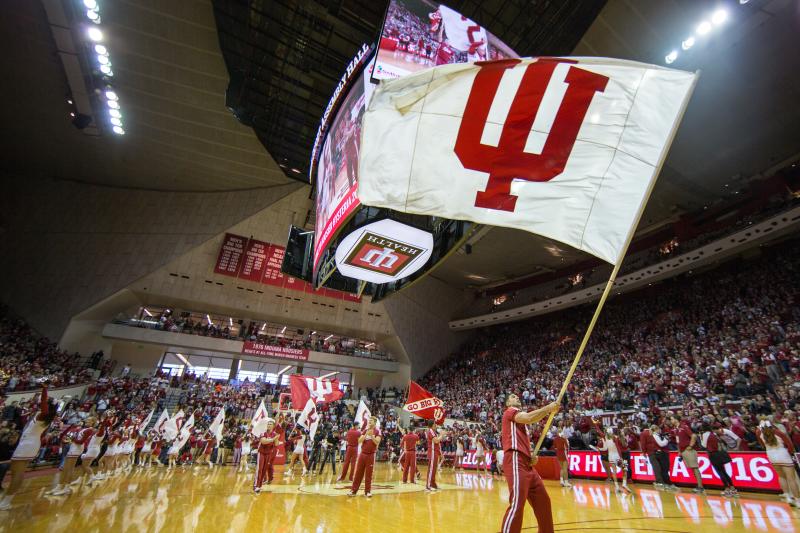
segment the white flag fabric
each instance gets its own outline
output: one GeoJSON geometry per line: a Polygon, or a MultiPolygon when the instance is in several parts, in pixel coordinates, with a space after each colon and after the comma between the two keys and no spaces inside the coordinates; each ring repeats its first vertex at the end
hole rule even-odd
{"type": "Polygon", "coordinates": [[[182,426],[177,436],[178,450],[184,446],[191,436],[191,434],[195,424],[194,415],[192,414],[186,422],[182,426]]]}
{"type": "Polygon", "coordinates": [[[171,440],[176,438],[183,424],[185,417],[183,410],[180,410],[172,416],[166,423],[164,426],[163,431],[164,436],[167,440],[171,440]]]}
{"type": "Polygon", "coordinates": [[[225,419],[225,411],[222,407],[219,412],[209,427],[208,430],[215,438],[217,442],[221,441],[223,436],[224,423],[225,419]]]}
{"type": "Polygon", "coordinates": [[[258,408],[254,414],[251,424],[251,430],[252,434],[258,436],[265,432],[266,430],[267,423],[269,419],[268,413],[263,400],[260,403],[258,408]]]}
{"type": "Polygon", "coordinates": [[[315,402],[309,398],[306,403],[306,404],[297,421],[297,425],[301,426],[309,431],[310,439],[312,442],[315,436],[320,420],[320,418],[317,412],[315,402]]]}
{"type": "Polygon", "coordinates": [[[615,265],[622,259],[624,245],[670,143],[692,91],[697,74],[634,62],[600,58],[526,58],[471,64],[444,65],[394,80],[383,81],[374,93],[363,121],[357,197],[366,205],[526,230],[576,247],[615,265]]]}
{"type": "Polygon", "coordinates": [[[355,421],[360,424],[360,428],[363,432],[366,430],[371,413],[363,399],[361,399],[358,405],[355,417],[355,421]]]}
{"type": "Polygon", "coordinates": [[[163,434],[165,426],[170,419],[169,414],[167,408],[164,409],[154,425],[152,429],[159,434],[163,434]]]}
{"type": "Polygon", "coordinates": [[[154,414],[154,409],[151,409],[151,410],[147,417],[141,422],[136,426],[136,432],[137,434],[141,434],[144,429],[145,429],[152,419],[152,418],[154,414]]]}

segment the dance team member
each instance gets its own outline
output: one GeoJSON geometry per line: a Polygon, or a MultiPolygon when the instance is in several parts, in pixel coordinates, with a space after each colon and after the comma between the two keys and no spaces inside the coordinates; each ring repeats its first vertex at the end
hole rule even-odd
{"type": "Polygon", "coordinates": [[[559,464],[560,476],[560,483],[562,487],[571,487],[569,480],[568,456],[569,452],[569,442],[564,436],[563,429],[559,427],[559,431],[553,440],[553,448],[556,452],[556,457],[559,464]]]}
{"type": "Polygon", "coordinates": [[[790,505],[800,508],[800,483],[792,458],[795,452],[795,448],[790,438],[784,433],[773,426],[769,420],[762,420],[757,429],[756,436],[765,449],[769,460],[778,474],[781,487],[788,496],[790,505]]]}
{"type": "Polygon", "coordinates": [[[245,434],[241,439],[241,456],[237,472],[247,472],[249,469],[249,462],[251,451],[251,444],[252,440],[250,434],[245,434]]]}

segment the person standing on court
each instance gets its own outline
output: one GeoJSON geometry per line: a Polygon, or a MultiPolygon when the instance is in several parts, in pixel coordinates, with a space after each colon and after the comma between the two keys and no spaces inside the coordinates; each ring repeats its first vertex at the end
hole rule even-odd
{"type": "Polygon", "coordinates": [[[689,424],[684,421],[680,415],[673,415],[670,419],[671,424],[675,429],[675,433],[680,455],[686,467],[693,471],[697,485],[693,492],[700,494],[705,494],[696,450],[697,436],[693,433],[689,424]]]}
{"type": "Polygon", "coordinates": [[[419,440],[419,435],[415,432],[410,430],[404,434],[401,440],[402,453],[404,458],[402,466],[403,472],[403,483],[415,483],[416,467],[416,447],[419,440]]]}
{"type": "Polygon", "coordinates": [[[427,431],[426,435],[428,446],[428,472],[425,491],[437,491],[438,487],[436,480],[436,473],[441,455],[441,445],[442,435],[437,434],[439,426],[434,420],[427,431]]]}
{"type": "Polygon", "coordinates": [[[275,429],[275,422],[271,418],[267,423],[266,430],[256,442],[258,443],[258,456],[253,489],[256,494],[260,492],[263,483],[266,477],[267,484],[271,484],[273,479],[273,464],[275,456],[275,449],[279,436],[275,429]]]}
{"type": "Polygon", "coordinates": [[[558,402],[553,402],[542,408],[528,412],[522,411],[520,398],[512,392],[506,400],[506,409],[502,418],[501,442],[504,453],[503,460],[503,472],[509,487],[509,505],[504,516],[501,528],[501,533],[517,533],[521,532],[525,504],[526,500],[532,505],[537,522],[539,533],[553,533],[554,529],[550,499],[540,476],[533,466],[531,448],[526,426],[539,421],[560,408],[558,402]]]}
{"type": "Polygon", "coordinates": [[[343,440],[346,442],[346,447],[345,456],[342,465],[342,471],[340,476],[337,481],[344,481],[348,476],[348,470],[349,472],[349,481],[353,481],[353,477],[356,466],[356,461],[358,453],[358,445],[361,435],[359,423],[354,421],[351,428],[346,433],[343,440]]]}
{"type": "Polygon", "coordinates": [[[365,482],[365,493],[368,498],[371,498],[371,487],[375,457],[375,453],[381,441],[381,434],[380,430],[376,428],[377,418],[373,416],[369,418],[367,429],[362,434],[359,439],[361,446],[361,450],[358,457],[354,478],[349,496],[356,496],[360,487],[363,478],[365,482]]]}

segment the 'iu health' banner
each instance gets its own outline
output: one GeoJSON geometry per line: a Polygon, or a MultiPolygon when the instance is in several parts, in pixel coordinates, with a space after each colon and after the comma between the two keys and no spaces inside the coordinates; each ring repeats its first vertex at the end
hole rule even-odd
{"type": "MultiPolygon", "coordinates": [[[[777,475],[765,453],[757,452],[729,452],[732,460],[725,468],[737,488],[779,492],[781,490],[777,475]]],[[[605,478],[606,474],[598,452],[590,451],[572,451],[569,455],[569,473],[577,477],[605,478]]],[[[651,482],[655,479],[653,470],[647,457],[642,452],[631,452],[631,473],[633,481],[651,482]]],[[[689,470],[676,452],[670,452],[670,478],[673,483],[696,484],[694,473],[689,470]]],[[[699,452],[698,459],[703,485],[711,487],[722,487],[722,483],[714,470],[706,452],[699,452]]]]}

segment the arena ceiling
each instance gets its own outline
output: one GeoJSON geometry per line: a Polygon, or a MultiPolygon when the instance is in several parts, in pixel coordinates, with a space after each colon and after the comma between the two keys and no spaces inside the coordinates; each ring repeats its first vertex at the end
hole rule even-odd
{"type": "MultiPolygon", "coordinates": [[[[115,70],[115,82],[125,121],[126,135],[119,137],[109,132],[99,136],[86,134],[71,125],[66,101],[70,90],[44,6],[49,2],[60,2],[66,12],[80,8],[81,0],[7,0],[1,5],[0,38],[2,45],[2,107],[4,155],[0,169],[17,176],[38,176],[116,186],[172,191],[209,191],[246,189],[279,185],[290,182],[259,142],[251,128],[241,125],[225,106],[224,96],[229,77],[220,52],[211,2],[188,0],[129,0],[100,2],[106,39],[115,70]]],[[[76,41],[85,35],[76,23],[72,31],[76,41]]]]}

